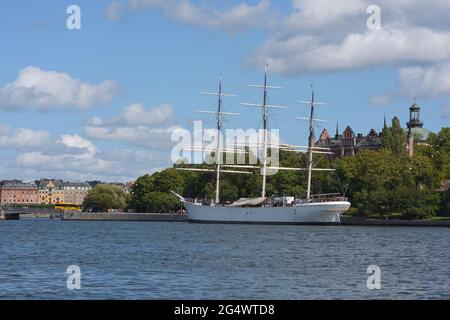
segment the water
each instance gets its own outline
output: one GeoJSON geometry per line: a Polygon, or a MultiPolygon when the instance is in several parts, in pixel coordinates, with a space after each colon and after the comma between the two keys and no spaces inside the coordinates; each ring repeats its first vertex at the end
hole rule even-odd
{"type": "Polygon", "coordinates": [[[242,299],[359,299],[363,298],[422,299],[450,298],[450,229],[444,228],[348,227],[223,225],[145,222],[77,222],[37,220],[0,221],[0,299],[242,299]],[[366,284],[368,266],[373,264],[381,267],[381,290],[368,290],[366,284]],[[68,290],[66,270],[69,265],[78,265],[81,269],[81,290],[68,290]]]}

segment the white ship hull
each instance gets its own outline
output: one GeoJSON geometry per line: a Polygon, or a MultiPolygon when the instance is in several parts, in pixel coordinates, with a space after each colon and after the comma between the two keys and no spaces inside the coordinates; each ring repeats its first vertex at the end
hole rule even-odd
{"type": "Polygon", "coordinates": [[[340,224],[340,215],[346,212],[350,208],[350,203],[346,201],[332,201],[326,202],[303,203],[289,207],[238,207],[216,206],[206,206],[188,202],[184,203],[187,211],[189,222],[226,223],[270,224],[340,224]]]}

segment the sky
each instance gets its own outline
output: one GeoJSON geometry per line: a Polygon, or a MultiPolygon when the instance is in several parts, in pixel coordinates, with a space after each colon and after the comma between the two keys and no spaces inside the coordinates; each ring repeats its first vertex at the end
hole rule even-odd
{"type": "Polygon", "coordinates": [[[383,120],[398,116],[404,127],[414,96],[422,109],[421,116],[425,128],[435,132],[450,124],[450,2],[446,0],[421,1],[417,0],[295,0],[291,1],[249,0],[230,1],[158,0],[80,0],[12,1],[0,0],[0,179],[38,179],[44,177],[78,181],[89,180],[128,181],[171,165],[172,134],[178,127],[193,131],[193,120],[202,120],[204,127],[214,127],[214,120],[209,115],[194,113],[196,109],[215,110],[215,97],[200,95],[204,91],[217,91],[219,74],[223,77],[224,91],[238,95],[224,100],[224,110],[241,114],[227,117],[225,128],[258,128],[261,124],[261,110],[240,106],[240,102],[262,103],[262,92],[244,84],[262,84],[264,65],[268,64],[268,83],[284,87],[270,92],[269,103],[288,106],[271,112],[269,127],[279,129],[282,141],[295,144],[305,144],[308,128],[295,116],[307,116],[308,110],[297,102],[310,98],[310,83],[314,84],[317,99],[327,103],[319,108],[317,117],[328,120],[317,129],[316,135],[325,128],[334,134],[337,123],[341,132],[349,124],[356,133],[367,134],[371,128],[381,131],[383,120]],[[79,20],[73,20],[71,4],[80,8],[80,29],[67,28],[79,20]]]}

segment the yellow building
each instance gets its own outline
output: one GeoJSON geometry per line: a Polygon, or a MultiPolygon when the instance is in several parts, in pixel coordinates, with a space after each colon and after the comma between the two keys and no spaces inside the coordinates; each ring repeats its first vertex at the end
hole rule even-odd
{"type": "Polygon", "coordinates": [[[39,199],[41,204],[62,204],[79,206],[83,203],[84,199],[90,190],[91,188],[89,184],[82,182],[64,182],[61,180],[47,179],[43,179],[38,182],[39,188],[39,199]]]}
{"type": "Polygon", "coordinates": [[[64,203],[64,197],[63,182],[60,180],[42,179],[39,183],[39,199],[41,204],[60,204],[64,203]]]}

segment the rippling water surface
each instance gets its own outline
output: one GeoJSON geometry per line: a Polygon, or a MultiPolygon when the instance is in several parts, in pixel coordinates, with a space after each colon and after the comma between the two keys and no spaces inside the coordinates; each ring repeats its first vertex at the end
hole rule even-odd
{"type": "Polygon", "coordinates": [[[450,228],[353,227],[226,225],[144,222],[80,222],[33,220],[17,221],[0,221],[0,299],[223,299],[355,299],[362,298],[425,299],[450,298],[450,228]],[[366,285],[368,265],[378,265],[381,269],[381,290],[368,290],[366,285]],[[78,265],[81,269],[81,290],[68,290],[66,270],[69,265],[78,265]]]}

